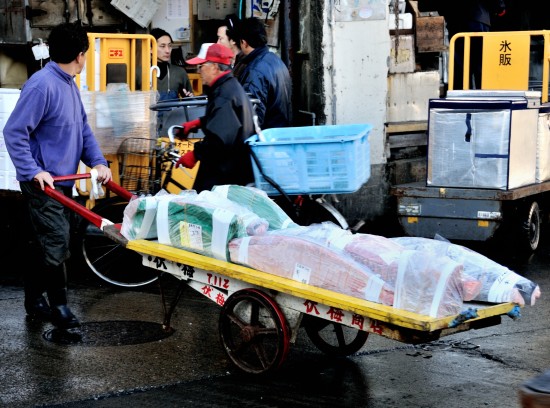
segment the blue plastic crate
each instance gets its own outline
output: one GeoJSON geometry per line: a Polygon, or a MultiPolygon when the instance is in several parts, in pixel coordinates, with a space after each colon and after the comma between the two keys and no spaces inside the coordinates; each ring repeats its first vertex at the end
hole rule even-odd
{"type": "MultiPolygon", "coordinates": [[[[368,135],[373,126],[367,124],[355,124],[351,125],[337,125],[279,128],[268,129],[262,132],[266,141],[259,141],[258,135],[251,136],[247,141],[258,158],[264,173],[278,184],[286,194],[296,194],[352,193],[358,190],[370,178],[370,150],[368,135]]],[[[254,160],[252,160],[256,187],[271,195],[280,194],[261,174],[254,160]]]]}

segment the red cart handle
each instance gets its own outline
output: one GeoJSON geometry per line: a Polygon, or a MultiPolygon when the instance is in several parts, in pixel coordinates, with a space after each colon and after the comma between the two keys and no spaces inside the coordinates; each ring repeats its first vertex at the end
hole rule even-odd
{"type": "MultiPolygon", "coordinates": [[[[73,200],[69,198],[60,192],[46,185],[45,184],[44,193],[53,198],[62,204],[83,217],[94,225],[102,230],[107,225],[111,225],[114,223],[100,216],[73,200]]],[[[123,199],[129,201],[137,196],[110,180],[108,183],[104,184],[105,187],[123,199]]],[[[91,173],[79,174],[53,177],[55,183],[64,181],[86,179],[91,178],[91,173]]]]}

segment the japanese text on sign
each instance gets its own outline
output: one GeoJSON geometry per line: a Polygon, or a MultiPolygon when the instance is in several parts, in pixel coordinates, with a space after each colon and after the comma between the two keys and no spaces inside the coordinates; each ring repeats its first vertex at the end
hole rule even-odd
{"type": "Polygon", "coordinates": [[[124,50],[119,48],[110,48],[109,51],[109,58],[120,58],[118,59],[124,58],[124,50]]]}
{"type": "Polygon", "coordinates": [[[503,40],[500,45],[500,51],[499,49],[500,55],[499,53],[500,57],[499,65],[512,65],[511,62],[511,43],[505,40],[503,40]]]}

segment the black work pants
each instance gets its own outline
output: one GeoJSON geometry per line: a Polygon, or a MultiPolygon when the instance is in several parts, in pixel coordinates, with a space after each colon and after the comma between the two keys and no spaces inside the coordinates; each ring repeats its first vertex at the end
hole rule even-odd
{"type": "MultiPolygon", "coordinates": [[[[41,261],[37,267],[27,268],[24,273],[25,295],[31,299],[39,297],[47,291],[51,303],[58,304],[66,303],[65,295],[66,289],[66,279],[65,262],[70,256],[69,246],[70,242],[70,210],[59,202],[45,194],[35,182],[21,182],[20,186],[23,194],[27,201],[30,220],[32,225],[37,249],[40,253],[41,261]],[[51,299],[52,295],[56,299],[51,299]]],[[[55,187],[69,197],[73,190],[67,187],[55,187]]]]}

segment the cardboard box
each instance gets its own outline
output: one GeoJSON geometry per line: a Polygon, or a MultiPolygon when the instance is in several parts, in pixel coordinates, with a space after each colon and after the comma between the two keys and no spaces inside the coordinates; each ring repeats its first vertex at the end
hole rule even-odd
{"type": "Polygon", "coordinates": [[[418,72],[388,75],[388,89],[387,104],[386,121],[390,123],[399,122],[422,121],[426,122],[428,118],[428,109],[429,99],[440,98],[440,76],[439,71],[420,71],[418,72]]]}
{"type": "Polygon", "coordinates": [[[411,7],[414,20],[417,52],[438,52],[445,51],[447,48],[445,44],[445,21],[443,16],[439,16],[437,12],[420,12],[418,8],[418,1],[409,1],[410,9],[411,7]]]}

